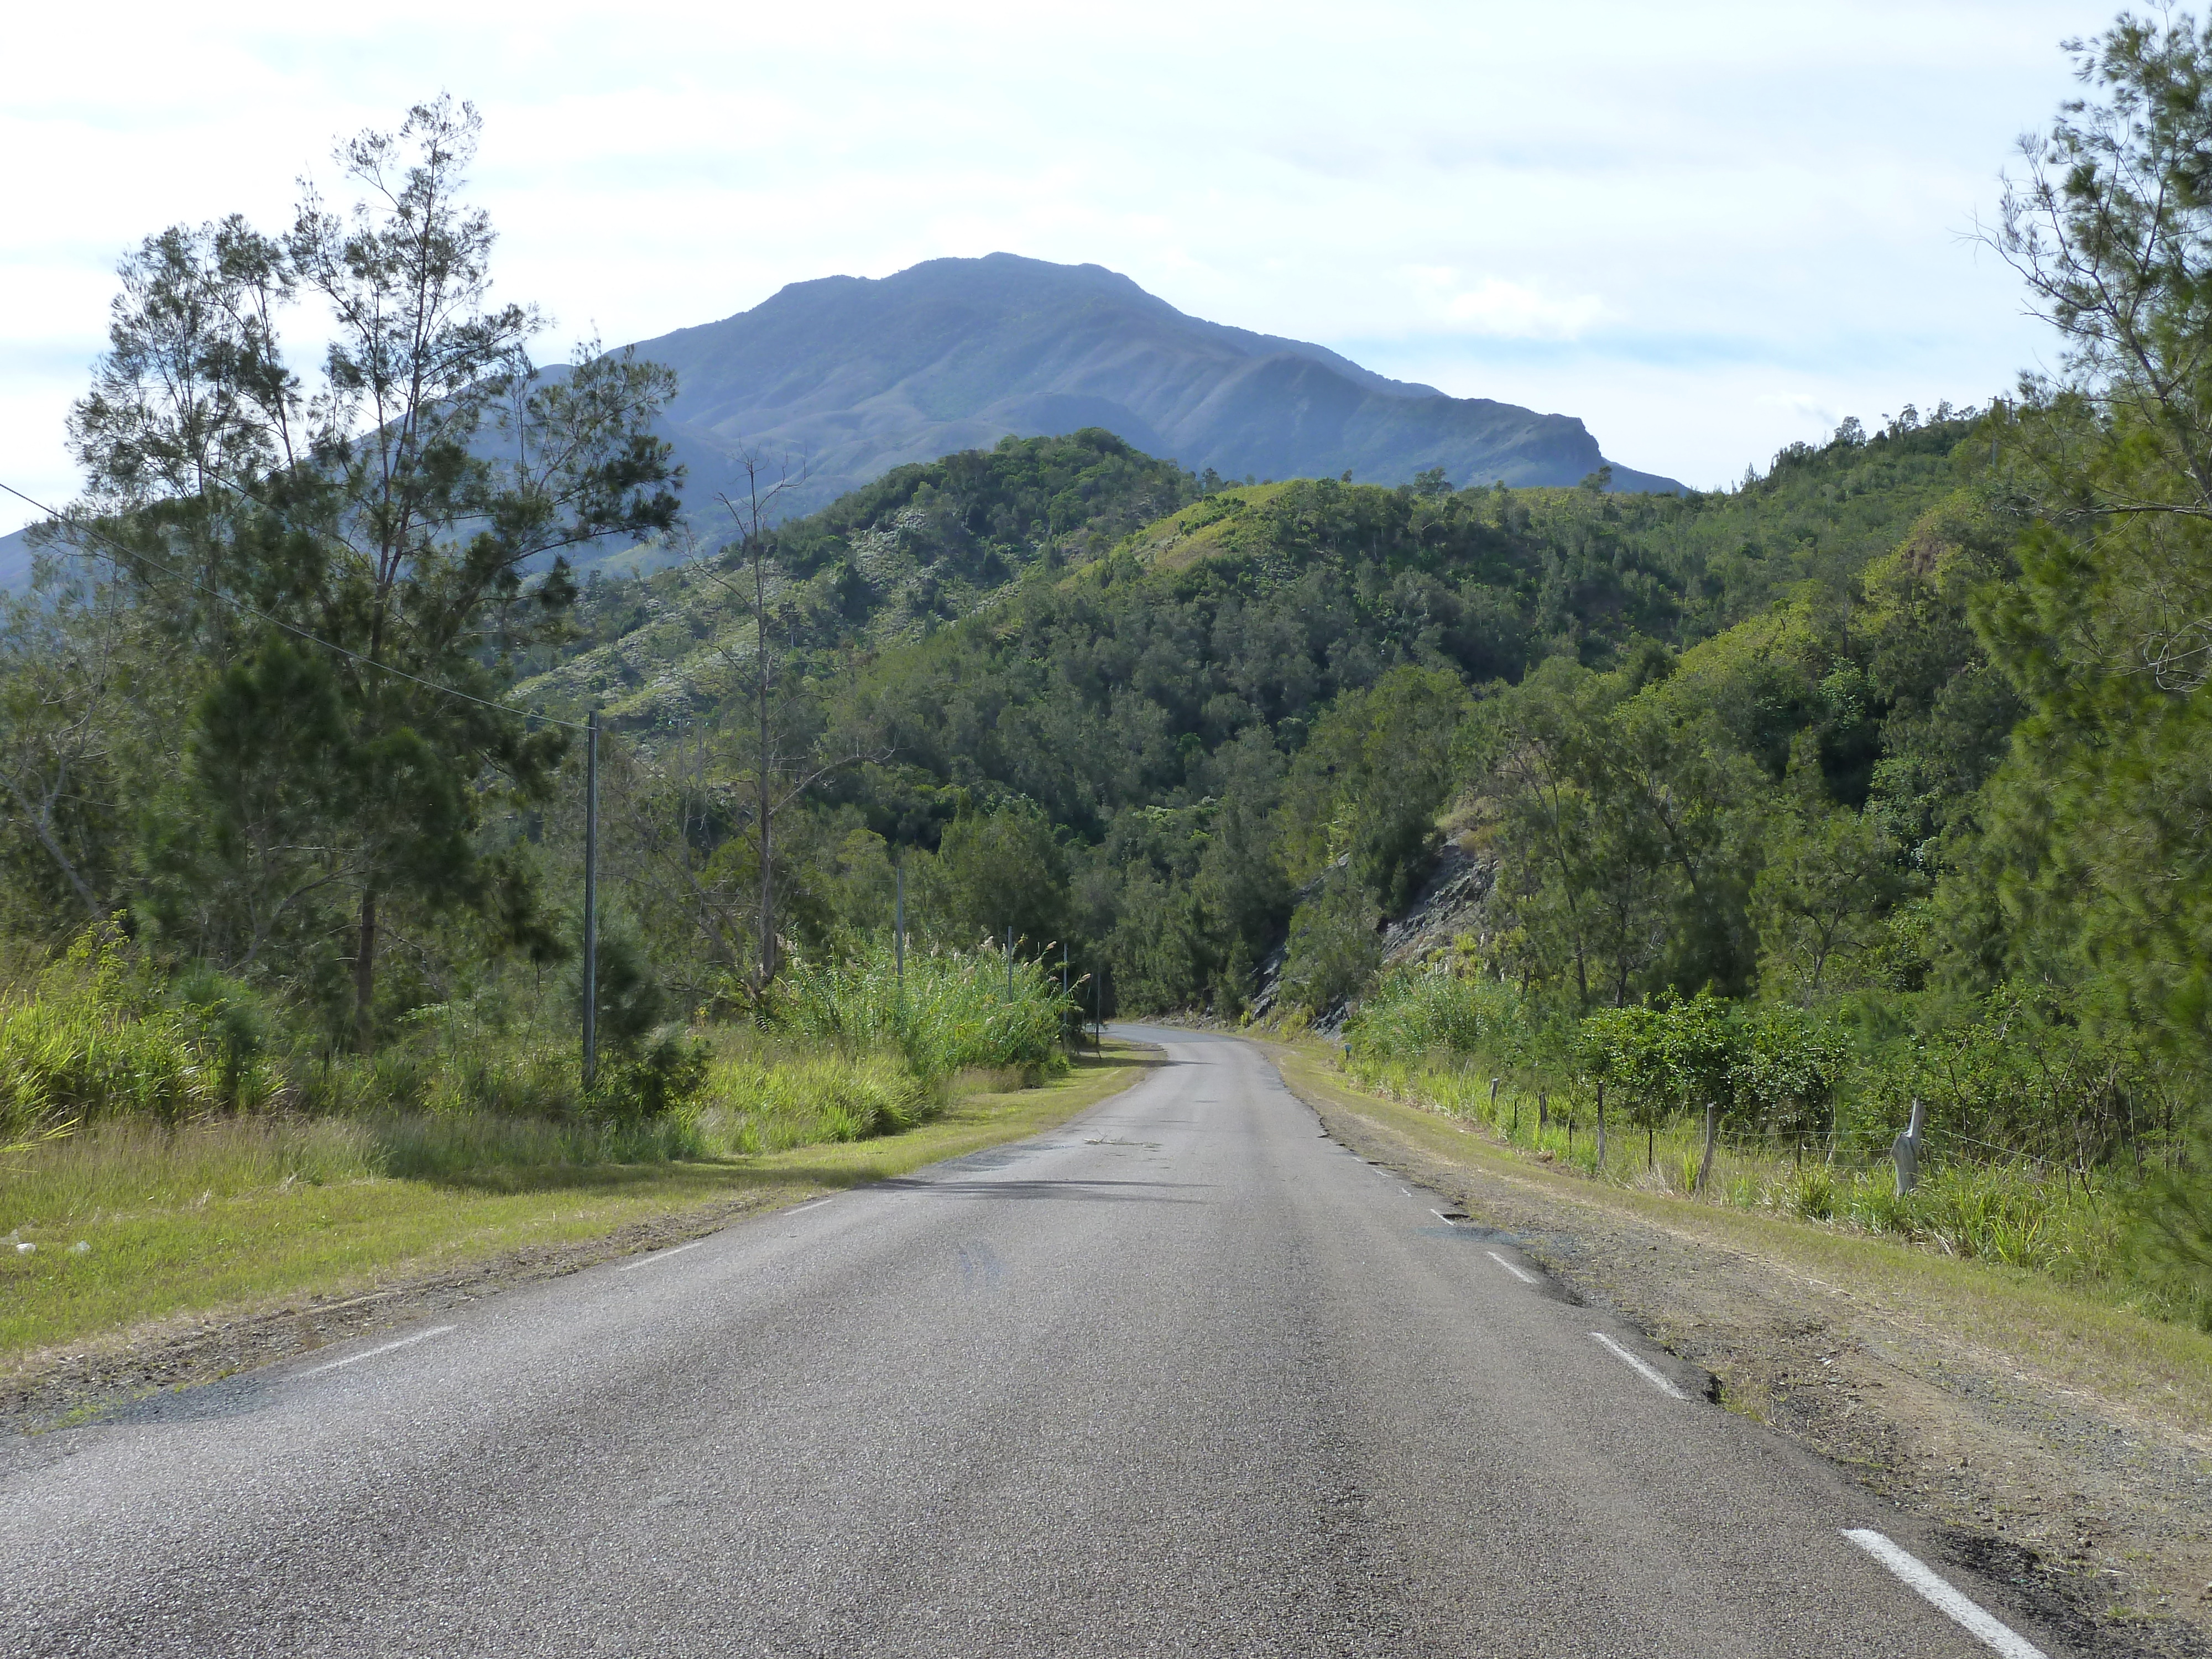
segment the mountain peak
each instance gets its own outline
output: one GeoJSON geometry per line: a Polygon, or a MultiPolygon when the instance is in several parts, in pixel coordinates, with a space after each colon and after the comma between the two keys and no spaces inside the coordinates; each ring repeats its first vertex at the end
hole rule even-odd
{"type": "MultiPolygon", "coordinates": [[[[1060,264],[1001,251],[977,258],[933,258],[879,279],[836,276],[789,284],[750,311],[639,343],[638,354],[677,369],[680,387],[668,424],[697,491],[720,487],[743,451],[806,458],[808,484],[789,505],[803,512],[900,465],[997,441],[1102,426],[1140,450],[1234,477],[1352,475],[1356,481],[1394,483],[1438,465],[1455,483],[1571,484],[1607,463],[1581,421],[1389,379],[1322,346],[1194,318],[1103,264],[1060,264]]],[[[1614,488],[1673,489],[1677,483],[1615,465],[1614,488]]]]}

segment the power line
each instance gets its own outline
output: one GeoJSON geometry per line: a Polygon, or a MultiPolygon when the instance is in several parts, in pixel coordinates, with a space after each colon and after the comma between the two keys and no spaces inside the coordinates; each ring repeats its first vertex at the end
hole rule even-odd
{"type": "MultiPolygon", "coordinates": [[[[177,570],[146,554],[125,548],[115,539],[0,481],[0,489],[32,506],[52,520],[69,526],[75,532],[107,546],[112,556],[144,564],[246,616],[369,668],[398,678],[440,694],[507,714],[541,720],[551,725],[578,732],[588,730],[585,724],[515,708],[412,674],[395,666],[375,660],[259,610],[234,597],[210,587],[192,575],[177,570]]],[[[242,491],[236,491],[250,501],[254,499],[242,491]]]]}

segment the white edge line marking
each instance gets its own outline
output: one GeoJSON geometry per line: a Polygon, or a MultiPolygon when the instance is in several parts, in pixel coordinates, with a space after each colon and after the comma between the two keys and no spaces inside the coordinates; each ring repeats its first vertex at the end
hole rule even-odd
{"type": "Polygon", "coordinates": [[[1486,1251],[1492,1260],[1524,1283],[1532,1284],[1538,1282],[1534,1277],[1494,1251],[1486,1251]]]}
{"type": "Polygon", "coordinates": [[[1911,1554],[1878,1531],[1844,1528],[1842,1535],[1876,1559],[1894,1575],[1983,1643],[2008,1659],[2046,1659],[2041,1650],[1985,1611],[1911,1554]]]}
{"type": "Polygon", "coordinates": [[[1401,1187],[1400,1189],[1402,1195],[1411,1198],[1413,1195],[1409,1190],[1401,1187]]]}
{"type": "Polygon", "coordinates": [[[406,1346],[453,1330],[455,1327],[448,1325],[431,1328],[308,1370],[299,1374],[301,1378],[313,1376],[406,1346]]]}
{"type": "Polygon", "coordinates": [[[1674,1399],[1684,1400],[1687,1398],[1673,1382],[1656,1369],[1603,1333],[1592,1332],[1593,1338],[1614,1355],[1636,1370],[1657,1389],[1674,1399]]]}
{"type": "Polygon", "coordinates": [[[1456,1227],[1452,1218],[1437,1210],[1431,1208],[1431,1212],[1449,1227],[1456,1227]]]}
{"type": "Polygon", "coordinates": [[[823,1205],[830,1201],[829,1197],[809,1201],[795,1206],[786,1212],[787,1214],[793,1214],[823,1205]]]}
{"type": "Polygon", "coordinates": [[[675,1255],[711,1242],[709,1238],[702,1238],[653,1252],[620,1267],[617,1271],[625,1273],[656,1263],[675,1255]]]}

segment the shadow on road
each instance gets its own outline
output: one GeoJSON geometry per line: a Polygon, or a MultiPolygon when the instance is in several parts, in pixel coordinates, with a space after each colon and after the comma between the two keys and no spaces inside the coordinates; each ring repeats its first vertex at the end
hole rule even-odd
{"type": "Polygon", "coordinates": [[[926,1195],[969,1198],[1065,1199],[1092,1202],[1127,1202],[1190,1204],[1204,1202],[1203,1199],[1161,1196],[1153,1193],[1115,1190],[1122,1188],[1212,1190],[1212,1183],[1072,1179],[1064,1181],[921,1181],[895,1177],[876,1183],[872,1190],[893,1190],[926,1195]]]}

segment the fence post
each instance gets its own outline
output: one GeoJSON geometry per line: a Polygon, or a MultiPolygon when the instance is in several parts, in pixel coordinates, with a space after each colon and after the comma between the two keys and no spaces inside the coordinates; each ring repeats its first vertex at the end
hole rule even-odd
{"type": "Polygon", "coordinates": [[[1693,1191],[1702,1194],[1709,1180],[1714,1155],[1717,1125],[1717,1105],[1710,1101],[1706,1105],[1704,1145],[1698,1175],[1693,1191]]]}
{"type": "Polygon", "coordinates": [[[1921,1099],[1912,1100],[1909,1127],[1893,1140],[1891,1152],[1897,1171],[1897,1195],[1901,1198],[1911,1194],[1916,1186],[1923,1122],[1923,1107],[1921,1099]]]}
{"type": "Polygon", "coordinates": [[[1605,1091],[1604,1080],[1601,1078],[1596,1084],[1596,1121],[1595,1137],[1597,1171],[1602,1175],[1605,1166],[1607,1148],[1604,1109],[1605,1091]]]}

